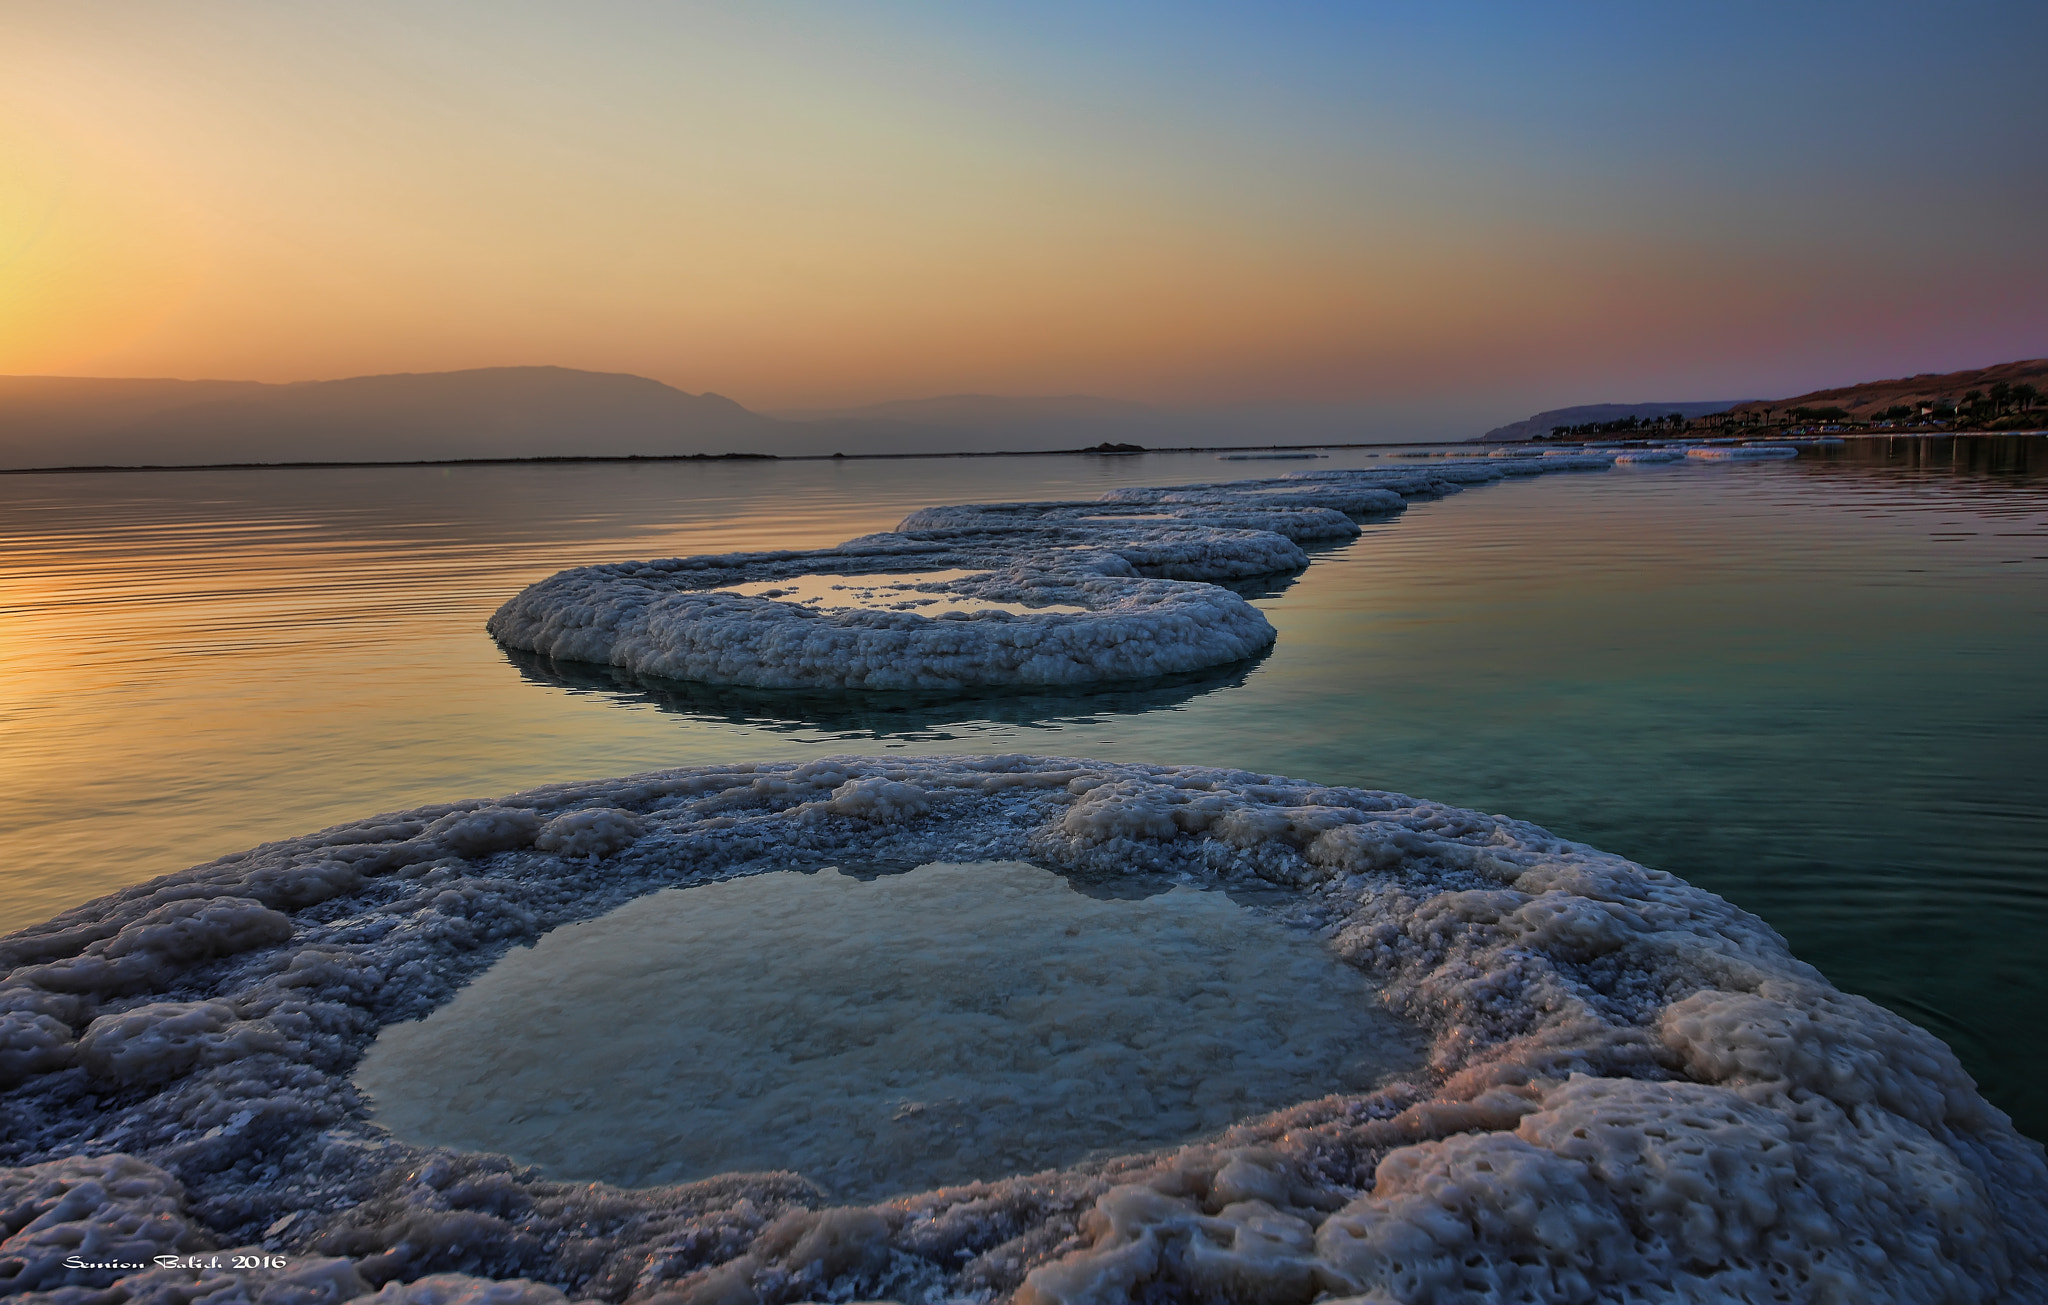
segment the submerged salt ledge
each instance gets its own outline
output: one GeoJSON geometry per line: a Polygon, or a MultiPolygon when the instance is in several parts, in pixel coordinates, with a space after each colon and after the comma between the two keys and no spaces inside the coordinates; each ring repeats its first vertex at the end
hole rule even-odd
{"type": "Polygon", "coordinates": [[[1379,1007],[1366,979],[1316,943],[1220,893],[1183,885],[1128,901],[1088,896],[1057,875],[1023,863],[933,865],[861,879],[835,870],[775,872],[651,895],[510,954],[427,1020],[385,1028],[355,1074],[379,1121],[403,1141],[509,1153],[557,1178],[638,1187],[698,1180],[729,1171],[796,1169],[836,1199],[864,1201],[1179,1143],[1310,1096],[1367,1089],[1420,1065],[1419,1039],[1379,1007]]]}
{"type": "Polygon", "coordinates": [[[1049,604],[1005,603],[961,596],[950,591],[954,581],[987,578],[971,571],[808,576],[792,580],[760,581],[733,586],[720,592],[800,604],[820,610],[854,609],[912,611],[926,618],[955,612],[1002,611],[1014,616],[1034,614],[1082,614],[1087,608],[1049,604]]]}
{"type": "Polygon", "coordinates": [[[1612,455],[1576,454],[1499,463],[1313,472],[1224,483],[1110,491],[1096,501],[946,505],[913,512],[895,529],[827,549],[700,556],[572,569],[532,585],[494,613],[487,628],[504,645],[554,658],[603,664],[667,679],[763,688],[909,689],[1091,684],[1190,672],[1242,660],[1272,645],[1276,631],[1257,608],[1217,584],[1301,569],[1310,561],[1302,545],[1354,539],[1358,518],[1385,517],[1407,505],[1508,476],[1610,468],[1612,455]],[[917,586],[921,600],[863,606],[814,603],[808,595],[851,575],[871,581],[888,572],[954,575],[917,586]],[[767,593],[789,586],[807,597],[767,593]]]}
{"type": "Polygon", "coordinates": [[[684,769],[384,816],[260,848],[127,890],[0,941],[0,1070],[11,1083],[0,1184],[0,1289],[54,1304],[339,1302],[381,1287],[385,1303],[605,1301],[986,1300],[1683,1300],[2034,1301],[2048,1294],[2048,1170],[2040,1150],[1981,1100],[1945,1045],[1905,1020],[1832,987],[1762,922],[1681,881],[1512,820],[1405,798],[1235,772],[1018,757],[954,757],[684,769]],[[1318,1096],[1187,1147],[835,1209],[798,1175],[757,1173],[639,1191],[549,1182],[500,1158],[396,1144],[371,1123],[348,1075],[381,1026],[426,1015],[511,946],[660,888],[847,858],[907,862],[1024,859],[1066,874],[1265,884],[1429,1040],[1427,1070],[1373,1091],[1318,1096]],[[71,1268],[260,1243],[291,1257],[285,1270],[71,1268]]]}

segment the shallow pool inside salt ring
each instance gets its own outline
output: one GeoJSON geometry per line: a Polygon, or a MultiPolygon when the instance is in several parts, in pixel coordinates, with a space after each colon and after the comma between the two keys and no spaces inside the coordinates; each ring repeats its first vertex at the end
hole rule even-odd
{"type": "Polygon", "coordinates": [[[373,1099],[376,1119],[406,1141],[507,1153],[556,1177],[636,1187],[692,1181],[727,1172],[796,1170],[840,1200],[871,1200],[947,1185],[1028,1173],[1191,1140],[1261,1113],[1333,1091],[1362,1092],[1421,1067],[1422,1037],[1376,1005],[1369,981],[1314,940],[1219,892],[1154,882],[1144,898],[1089,896],[1049,870],[1013,863],[921,866],[904,873],[776,872],[648,896],[511,953],[426,1020],[385,1028],[354,1077],[373,1099]]]}

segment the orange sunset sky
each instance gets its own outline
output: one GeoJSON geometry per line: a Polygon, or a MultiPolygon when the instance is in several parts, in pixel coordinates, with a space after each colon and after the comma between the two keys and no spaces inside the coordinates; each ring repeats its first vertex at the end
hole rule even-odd
{"type": "Polygon", "coordinates": [[[1728,5],[1685,7],[1446,5],[882,5],[119,3],[0,4],[0,373],[287,380],[529,363],[634,372],[771,411],[953,392],[1102,394],[1165,403],[1457,404],[1511,418],[1551,402],[1746,397],[2048,353],[2048,243],[2041,240],[2048,106],[2038,65],[2048,23],[2040,6],[1728,5]]]}

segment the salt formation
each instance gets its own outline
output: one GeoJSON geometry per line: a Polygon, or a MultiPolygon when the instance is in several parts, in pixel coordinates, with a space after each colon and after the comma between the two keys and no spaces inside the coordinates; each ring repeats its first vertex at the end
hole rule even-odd
{"type": "Polygon", "coordinates": [[[10,1083],[0,1175],[0,1289],[38,1305],[313,1305],[378,1294],[384,1305],[546,1305],[570,1297],[668,1304],[826,1299],[1247,1302],[1524,1300],[2038,1301],[2048,1297],[2048,1164],[1975,1089],[1941,1041],[1870,1002],[1837,991],[1759,920],[1677,879],[1515,821],[1402,797],[1236,772],[1019,757],[947,757],[683,769],[387,815],[254,849],[114,894],[0,942],[0,1070],[10,1083]],[[836,1208],[798,1173],[737,1174],[643,1191],[551,1182],[502,1158],[403,1144],[376,1128],[349,1077],[380,1028],[425,1016],[515,946],[658,889],[852,859],[904,863],[1022,860],[1084,881],[1261,885],[1429,1041],[1425,1067],[1373,1090],[1319,1094],[1191,1145],[836,1208]]]}
{"type": "Polygon", "coordinates": [[[1408,505],[1509,476],[1611,468],[1611,454],[1568,453],[1497,463],[1305,472],[1275,478],[1109,492],[1094,502],[1023,502],[932,507],[911,514],[895,529],[827,549],[715,555],[576,568],[541,581],[505,603],[487,623],[491,634],[509,648],[672,680],[758,688],[887,690],[1086,685],[1197,671],[1244,660],[1271,645],[1276,632],[1260,611],[1222,585],[1304,568],[1310,545],[1355,539],[1358,519],[1388,516],[1408,505]],[[859,589],[894,595],[887,601],[820,601],[859,589]]]}
{"type": "Polygon", "coordinates": [[[1023,863],[921,866],[904,873],[776,872],[652,894],[511,953],[425,1021],[386,1027],[354,1076],[372,1098],[375,1120],[406,1141],[510,1153],[557,1178],[644,1187],[749,1170],[797,1169],[836,1199],[863,1201],[1173,1144],[1329,1091],[1360,1091],[1419,1065],[1419,1040],[1378,1007],[1366,978],[1316,943],[1217,892],[1182,885],[1132,901],[1089,896],[1055,874],[1023,863]]]}

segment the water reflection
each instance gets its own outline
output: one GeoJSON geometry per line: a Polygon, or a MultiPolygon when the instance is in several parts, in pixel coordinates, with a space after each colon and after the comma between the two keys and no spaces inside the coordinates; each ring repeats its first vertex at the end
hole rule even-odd
{"type": "MultiPolygon", "coordinates": [[[[1302,576],[1302,570],[1233,580],[1209,581],[1249,601],[1277,598],[1293,586],[1302,576]]],[[[1349,541],[1336,542],[1319,542],[1302,545],[1303,551],[1309,555],[1312,563],[1318,556],[1338,551],[1349,546],[1349,541]]]]}
{"type": "Polygon", "coordinates": [[[844,740],[885,739],[937,742],[996,726],[1043,728],[1097,723],[1098,719],[1180,708],[1204,696],[1241,686],[1271,652],[1220,667],[1117,684],[1093,686],[881,691],[758,688],[707,684],[640,675],[624,668],[561,660],[502,646],[499,651],[526,681],[576,693],[604,695],[619,705],[647,705],[697,722],[747,727],[778,733],[825,733],[844,740]]]}
{"type": "Polygon", "coordinates": [[[1201,683],[1120,686],[1065,701],[875,702],[793,706],[685,686],[622,684],[600,667],[510,672],[482,624],[517,589],[571,564],[759,548],[830,546],[935,503],[1091,497],[1113,486],[1217,480],[1219,463],[1193,455],[687,467],[531,466],[0,477],[0,827],[11,835],[0,877],[0,929],[19,926],[160,872],[372,812],[677,765],[805,759],[823,751],[1018,752],[1226,766],[1405,792],[1511,814],[1688,878],[1763,916],[1837,983],[1895,1007],[1952,1041],[1993,1101],[2048,1138],[2048,1045],[2036,1036],[2045,992],[2038,944],[2048,918],[2048,696],[2038,672],[2048,626],[2048,442],[2016,437],[1853,442],[1773,465],[1648,467],[1480,487],[1376,523],[1299,574],[1243,587],[1281,633],[1268,657],[1201,683]]]}
{"type": "Polygon", "coordinates": [[[1839,446],[1802,450],[1801,460],[1891,471],[1902,469],[1935,471],[1974,476],[2029,476],[2048,471],[2048,445],[2038,436],[2014,435],[2006,436],[1906,436],[1848,441],[1839,446]]]}

